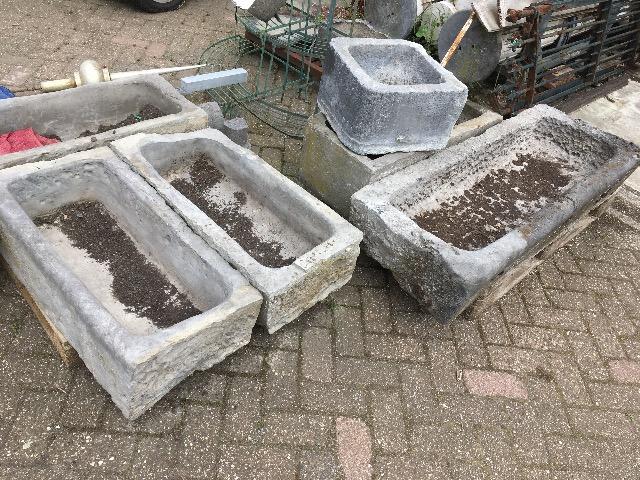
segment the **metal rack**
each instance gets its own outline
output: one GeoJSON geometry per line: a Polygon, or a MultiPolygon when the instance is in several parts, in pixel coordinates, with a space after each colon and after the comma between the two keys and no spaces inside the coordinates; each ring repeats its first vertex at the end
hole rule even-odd
{"type": "Polygon", "coordinates": [[[201,62],[207,65],[200,72],[209,72],[241,67],[248,71],[250,79],[247,83],[211,89],[207,93],[220,104],[226,116],[238,115],[242,111],[252,115],[262,122],[289,136],[302,138],[308,117],[315,112],[315,95],[318,82],[322,74],[322,63],[330,40],[335,36],[352,36],[356,11],[336,4],[339,0],[290,0],[277,16],[265,23],[242,10],[236,9],[236,22],[240,33],[215,42],[202,55],[201,62]],[[345,13],[350,13],[352,18],[345,18],[345,13]],[[336,14],[342,17],[336,22],[336,14]]]}
{"type": "Polygon", "coordinates": [[[514,48],[522,48],[517,56],[507,59],[501,66],[502,83],[493,91],[498,104],[504,114],[511,114],[538,103],[550,103],[582,89],[595,85],[610,77],[619,75],[636,62],[640,40],[640,0],[603,0],[599,1],[571,0],[548,0],[544,2],[532,3],[530,7],[517,11],[512,11],[508,19],[514,24],[507,33],[514,48]]]}

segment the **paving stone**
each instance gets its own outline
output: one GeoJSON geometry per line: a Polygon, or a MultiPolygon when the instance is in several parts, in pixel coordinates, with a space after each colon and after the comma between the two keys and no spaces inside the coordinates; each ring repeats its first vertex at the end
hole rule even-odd
{"type": "Polygon", "coordinates": [[[344,476],[345,480],[363,480],[370,479],[372,475],[373,464],[372,451],[372,443],[370,431],[367,425],[360,419],[344,417],[338,417],[335,422],[336,424],[336,434],[337,454],[342,472],[344,476]]]}
{"type": "Polygon", "coordinates": [[[287,413],[275,413],[269,414],[264,418],[265,442],[277,444],[286,444],[303,447],[326,447],[330,446],[331,440],[331,427],[332,421],[331,417],[320,415],[302,413],[296,412],[295,414],[287,413]]]}
{"type": "Polygon", "coordinates": [[[376,445],[382,452],[389,453],[399,453],[403,451],[407,448],[405,431],[405,424],[403,418],[403,408],[401,396],[399,391],[392,391],[374,388],[370,391],[371,403],[371,411],[373,423],[373,437],[376,445]]]}
{"type": "Polygon", "coordinates": [[[446,342],[433,340],[428,343],[429,356],[435,387],[438,391],[455,392],[461,392],[463,389],[463,383],[458,378],[460,369],[457,362],[455,348],[452,342],[446,342]]]}
{"type": "Polygon", "coordinates": [[[589,390],[594,400],[596,406],[607,409],[616,410],[621,410],[635,412],[640,412],[640,388],[635,385],[621,385],[598,383],[590,383],[589,390]]]}
{"type": "Polygon", "coordinates": [[[367,334],[365,338],[366,351],[369,356],[376,358],[400,361],[424,362],[426,358],[423,347],[421,342],[414,338],[387,335],[367,334]]]}
{"type": "Polygon", "coordinates": [[[87,429],[93,429],[99,426],[101,414],[106,403],[111,401],[108,394],[98,385],[86,368],[80,368],[76,373],[69,389],[70,394],[66,401],[66,405],[62,412],[60,419],[61,425],[68,427],[87,429]]]}
{"type": "Polygon", "coordinates": [[[571,346],[579,368],[582,374],[593,380],[607,380],[609,377],[609,373],[599,352],[591,336],[584,332],[567,332],[566,335],[571,346]]]}
{"type": "Polygon", "coordinates": [[[516,377],[510,374],[497,372],[477,370],[470,370],[466,369],[463,373],[464,382],[470,393],[483,396],[499,396],[516,399],[526,400],[528,396],[526,388],[522,382],[516,377]]]}
{"type": "Polygon", "coordinates": [[[511,343],[508,330],[502,313],[497,306],[494,306],[479,316],[480,327],[486,343],[495,344],[507,345],[511,343]]]}
{"type": "Polygon", "coordinates": [[[218,480],[234,480],[247,478],[266,479],[280,479],[295,478],[296,472],[296,463],[295,453],[289,450],[272,447],[253,447],[234,445],[223,445],[218,470],[218,480]]]}
{"type": "Polygon", "coordinates": [[[364,340],[360,309],[342,307],[337,305],[334,310],[334,316],[336,336],[335,337],[335,347],[337,355],[354,356],[364,356],[364,340]]]}
{"type": "Polygon", "coordinates": [[[385,361],[381,361],[366,359],[344,358],[339,358],[335,360],[336,366],[336,382],[361,386],[391,386],[397,384],[398,380],[398,370],[396,365],[385,361]]]}
{"type": "Polygon", "coordinates": [[[111,472],[122,473],[129,469],[133,461],[135,444],[132,437],[127,435],[107,434],[99,432],[69,432],[63,431],[56,434],[55,438],[49,448],[48,455],[50,462],[55,465],[70,465],[75,468],[99,471],[107,473],[111,472]]]}
{"type": "Polygon", "coordinates": [[[154,480],[168,479],[175,475],[176,464],[178,460],[178,445],[175,439],[171,437],[144,437],[139,440],[137,450],[137,454],[133,463],[131,473],[133,477],[154,480]]]}
{"type": "Polygon", "coordinates": [[[279,350],[272,350],[267,357],[268,371],[266,375],[263,399],[266,408],[277,409],[295,408],[298,402],[298,353],[279,350]]]}
{"type": "Polygon", "coordinates": [[[510,330],[514,345],[525,348],[539,350],[566,351],[569,347],[563,331],[559,330],[531,326],[517,325],[511,325],[510,330]]]}
{"type": "Polygon", "coordinates": [[[300,453],[299,470],[300,480],[331,480],[340,478],[340,469],[337,458],[333,453],[326,452],[304,451],[300,453]]]}
{"type": "Polygon", "coordinates": [[[579,434],[589,436],[624,437],[630,437],[634,435],[636,431],[634,426],[627,414],[616,412],[603,410],[581,409],[568,409],[569,417],[572,424],[575,429],[579,434]]]}
{"type": "Polygon", "coordinates": [[[304,331],[302,338],[302,373],[303,377],[311,380],[323,382],[332,382],[332,363],[331,338],[329,330],[317,328],[313,328],[304,331]]]}
{"type": "Polygon", "coordinates": [[[301,399],[301,406],[306,410],[314,412],[331,414],[334,413],[349,416],[363,416],[367,414],[368,405],[367,400],[367,393],[363,389],[342,385],[319,383],[309,381],[305,381],[300,385],[301,399]]]}
{"type": "Polygon", "coordinates": [[[441,480],[450,478],[447,466],[445,464],[432,460],[421,455],[402,455],[398,456],[381,456],[377,457],[375,466],[376,474],[376,478],[388,480],[405,480],[410,479],[433,480],[441,480]]]}
{"type": "Polygon", "coordinates": [[[392,326],[390,310],[390,305],[391,301],[386,290],[380,289],[362,288],[362,302],[363,324],[366,332],[383,333],[387,333],[392,330],[392,326]]]}
{"type": "Polygon", "coordinates": [[[225,390],[228,380],[225,376],[206,371],[207,372],[196,372],[178,386],[175,390],[175,394],[179,398],[191,401],[211,403],[220,403],[223,399],[225,390]]]}
{"type": "Polygon", "coordinates": [[[640,363],[627,360],[611,360],[609,363],[611,374],[614,380],[621,383],[631,383],[640,384],[640,363]]]}
{"type": "Polygon", "coordinates": [[[580,313],[572,310],[560,310],[552,308],[534,307],[530,308],[532,321],[535,325],[543,327],[582,331],[587,329],[580,313]]]}

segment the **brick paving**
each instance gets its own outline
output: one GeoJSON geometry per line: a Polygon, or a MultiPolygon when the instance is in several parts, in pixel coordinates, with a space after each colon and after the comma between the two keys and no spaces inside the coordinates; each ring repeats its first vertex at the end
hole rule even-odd
{"type": "MultiPolygon", "coordinates": [[[[84,366],[67,369],[57,357],[44,332],[6,274],[0,269],[0,478],[24,479],[335,479],[640,479],[639,423],[640,419],[640,232],[609,213],[558,252],[484,315],[467,315],[445,326],[424,315],[388,273],[363,255],[351,283],[271,337],[257,327],[250,345],[213,369],[193,375],[136,422],[126,422],[84,366]]],[[[86,57],[102,58],[117,68],[150,67],[195,61],[206,44],[233,31],[233,13],[226,0],[191,0],[178,12],[154,16],[138,13],[123,1],[0,1],[0,82],[25,90],[40,79],[67,75],[86,57]]],[[[294,179],[301,146],[254,123],[251,139],[255,150],[294,179]]],[[[640,219],[625,209],[637,226],[640,219]]]]}

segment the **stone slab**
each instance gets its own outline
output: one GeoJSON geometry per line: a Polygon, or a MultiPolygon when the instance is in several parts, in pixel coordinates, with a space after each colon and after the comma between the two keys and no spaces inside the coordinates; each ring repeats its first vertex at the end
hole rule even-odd
{"type": "Polygon", "coordinates": [[[464,107],[467,96],[467,87],[426,53],[423,47],[418,44],[402,40],[347,38],[333,38],[323,65],[324,71],[318,96],[318,106],[344,145],[356,153],[365,155],[442,149],[446,146],[454,126],[464,107]]]}
{"type": "MultiPolygon", "coordinates": [[[[457,316],[466,308],[502,274],[543,249],[570,223],[592,209],[613,193],[640,162],[640,151],[636,146],[579,121],[575,121],[553,108],[539,105],[489,129],[485,133],[446,150],[358,191],[352,198],[352,222],[363,230],[368,253],[385,267],[391,270],[401,286],[441,321],[447,321],[457,316]],[[512,163],[523,156],[528,164],[540,159],[559,164],[567,180],[558,197],[551,200],[544,198],[517,204],[519,213],[505,225],[505,234],[496,233],[496,239],[474,248],[455,246],[453,241],[445,241],[419,226],[414,219],[436,211],[448,202],[456,202],[492,172],[517,172],[523,166],[512,163]]],[[[462,224],[468,225],[464,218],[459,219],[462,224]]],[[[485,223],[485,229],[494,226],[485,223]]]]}
{"type": "MultiPolygon", "coordinates": [[[[195,370],[206,369],[248,343],[261,305],[261,296],[245,279],[193,232],[150,186],[107,148],[98,148],[48,162],[22,165],[0,171],[0,252],[19,280],[26,288],[44,314],[75,349],[88,368],[128,419],[135,419],[155,403],[172,388],[195,370]],[[70,203],[87,200],[100,202],[136,244],[137,248],[192,299],[202,313],[165,328],[150,325],[143,334],[124,315],[114,310],[107,297],[91,286],[90,277],[95,271],[82,269],[66,260],[60,250],[34,223],[33,219],[70,203]]],[[[145,320],[136,316],[136,323],[145,320]]]]}
{"type": "Polygon", "coordinates": [[[169,133],[188,131],[203,128],[207,125],[207,114],[202,110],[179,94],[171,84],[158,75],[149,75],[84,86],[57,92],[13,98],[0,103],[0,133],[32,127],[39,135],[59,137],[60,143],[0,156],[0,169],[26,163],[49,160],[73,153],[104,145],[114,139],[140,132],[169,133]],[[154,105],[167,115],[89,136],[79,136],[85,131],[97,131],[99,126],[116,124],[131,114],[137,113],[146,104],[154,105]]]}
{"type": "MultiPolygon", "coordinates": [[[[327,123],[326,118],[321,112],[310,118],[306,128],[302,159],[300,167],[300,177],[306,188],[345,218],[349,218],[352,195],[361,188],[428,157],[435,152],[403,152],[387,154],[382,156],[372,156],[358,155],[345,147],[327,123]]],[[[448,145],[455,145],[469,138],[480,134],[490,127],[502,121],[502,116],[474,102],[468,101],[458,122],[453,129],[448,145]]]]}
{"type": "MultiPolygon", "coordinates": [[[[235,144],[219,131],[209,129],[191,133],[168,135],[137,135],[114,142],[111,147],[151,184],[176,212],[204,239],[247,278],[265,297],[259,321],[272,333],[295,319],[303,312],[348,282],[354,270],[362,236],[361,232],[323,204],[250,151],[235,144]],[[228,195],[246,202],[239,210],[251,220],[250,230],[266,242],[275,243],[293,259],[292,263],[266,267],[265,258],[261,258],[244,247],[230,226],[225,229],[213,220],[191,201],[170,184],[171,178],[176,178],[193,164],[193,159],[203,157],[225,176],[224,183],[219,186],[220,191],[229,189],[228,195]]],[[[221,197],[212,201],[222,206],[228,202],[221,197]]],[[[207,191],[206,195],[216,195],[214,189],[207,191]]]]}

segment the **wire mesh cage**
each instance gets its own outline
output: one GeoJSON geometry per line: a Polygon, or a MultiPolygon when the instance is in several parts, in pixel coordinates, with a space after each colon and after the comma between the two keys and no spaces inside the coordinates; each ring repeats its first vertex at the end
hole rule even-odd
{"type": "Polygon", "coordinates": [[[280,10],[276,16],[265,22],[240,9],[236,9],[236,22],[240,33],[215,42],[203,53],[200,63],[206,64],[201,73],[237,68],[244,68],[248,73],[247,83],[215,88],[208,91],[212,99],[219,103],[227,117],[246,112],[280,132],[293,137],[302,138],[307,119],[315,110],[315,102],[318,83],[322,73],[322,65],[330,40],[335,36],[353,36],[357,18],[360,14],[358,0],[342,0],[343,4],[338,4],[338,0],[290,0],[280,10]]]}

